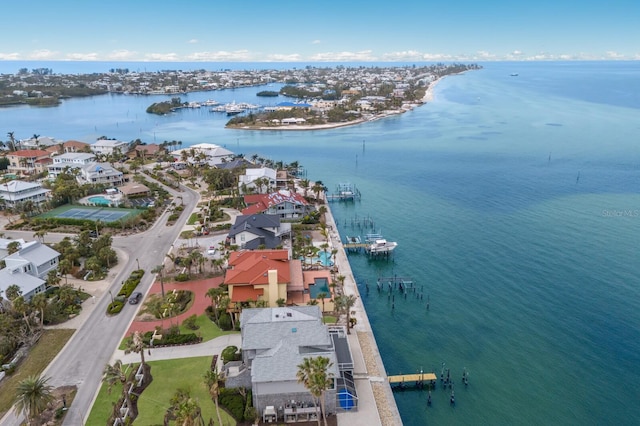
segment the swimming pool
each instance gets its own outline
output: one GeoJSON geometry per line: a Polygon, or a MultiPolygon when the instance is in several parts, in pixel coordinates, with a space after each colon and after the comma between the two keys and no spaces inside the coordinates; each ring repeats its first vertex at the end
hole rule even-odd
{"type": "Polygon", "coordinates": [[[309,263],[309,259],[304,257],[300,257],[300,260],[307,264],[312,263],[310,264],[315,264],[319,263],[324,266],[333,266],[333,262],[331,259],[331,254],[330,252],[320,251],[317,257],[312,258],[310,262],[309,263]]]}
{"type": "Polygon", "coordinates": [[[102,196],[94,196],[88,198],[88,202],[95,204],[104,205],[110,205],[112,202],[102,196]]]}
{"type": "Polygon", "coordinates": [[[329,296],[332,295],[328,286],[328,282],[327,278],[314,278],[314,285],[309,285],[309,292],[311,299],[316,299],[319,293],[324,293],[329,296]]]}

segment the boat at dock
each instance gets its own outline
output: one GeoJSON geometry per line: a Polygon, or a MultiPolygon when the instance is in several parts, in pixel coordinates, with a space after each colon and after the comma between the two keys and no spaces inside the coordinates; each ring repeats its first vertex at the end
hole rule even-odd
{"type": "Polygon", "coordinates": [[[397,246],[397,242],[388,241],[385,239],[377,239],[369,246],[368,251],[372,254],[388,254],[392,252],[397,246]]]}

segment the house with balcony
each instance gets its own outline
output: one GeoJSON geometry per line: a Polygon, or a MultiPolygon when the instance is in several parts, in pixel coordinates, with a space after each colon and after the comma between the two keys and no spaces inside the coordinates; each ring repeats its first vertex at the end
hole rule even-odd
{"type": "Polygon", "coordinates": [[[29,149],[25,150],[20,150],[7,154],[7,159],[10,161],[7,169],[9,173],[26,176],[37,174],[46,170],[47,165],[51,163],[50,153],[44,150],[36,149],[29,149]]]}
{"type": "Polygon", "coordinates": [[[30,201],[37,204],[46,201],[50,190],[43,188],[41,184],[36,182],[29,182],[18,180],[15,180],[0,184],[0,199],[2,199],[5,207],[14,207],[23,203],[30,201]]]}
{"type": "Polygon", "coordinates": [[[52,158],[53,163],[47,167],[49,179],[53,180],[66,169],[79,169],[95,161],[95,154],[83,152],[68,152],[63,154],[57,155],[52,158]]]}
{"type": "Polygon", "coordinates": [[[177,162],[183,158],[183,153],[186,153],[188,158],[187,161],[193,164],[199,164],[206,163],[210,166],[215,166],[233,160],[235,154],[231,151],[216,144],[202,143],[193,145],[192,146],[171,152],[171,154],[177,162]]]}
{"type": "Polygon", "coordinates": [[[91,162],[79,168],[79,173],[76,179],[82,184],[105,184],[111,186],[119,186],[123,184],[125,180],[122,172],[114,168],[108,163],[91,162]]]}
{"type": "Polygon", "coordinates": [[[308,214],[313,210],[313,206],[308,203],[301,194],[288,190],[283,189],[278,191],[267,194],[249,194],[244,196],[245,203],[248,207],[242,210],[242,214],[247,215],[262,213],[276,215],[283,219],[290,219],[301,218],[308,214]]]}
{"type": "Polygon", "coordinates": [[[237,216],[234,224],[230,229],[227,240],[230,244],[235,245],[243,249],[248,249],[253,250],[262,247],[266,249],[273,249],[282,246],[282,237],[290,236],[291,230],[291,223],[281,223],[279,216],[266,214],[254,214],[237,216]]]}
{"type": "Polygon", "coordinates": [[[223,371],[227,387],[236,387],[250,383],[254,406],[263,422],[282,422],[287,423],[317,420],[322,414],[320,405],[316,406],[307,388],[297,380],[298,365],[302,364],[305,358],[325,357],[329,359],[330,363],[327,372],[332,382],[325,392],[323,404],[327,416],[342,410],[357,410],[357,397],[353,376],[353,360],[344,327],[324,325],[319,306],[291,306],[253,309],[244,309],[240,319],[242,342],[242,362],[227,363],[223,371]]]}
{"type": "Polygon", "coordinates": [[[18,251],[5,257],[4,259],[6,267],[0,270],[0,290],[4,291],[11,285],[15,284],[19,286],[25,299],[29,300],[35,295],[46,290],[46,279],[49,271],[58,269],[59,258],[60,253],[43,244],[38,241],[31,241],[22,245],[18,251]]]}

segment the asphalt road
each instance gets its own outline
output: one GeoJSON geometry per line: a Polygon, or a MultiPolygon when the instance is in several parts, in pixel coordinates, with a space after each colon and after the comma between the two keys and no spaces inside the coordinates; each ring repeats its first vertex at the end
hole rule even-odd
{"type": "MultiPolygon", "coordinates": [[[[100,384],[104,367],[119,344],[135,315],[136,311],[132,306],[126,305],[120,314],[110,317],[106,315],[106,309],[111,300],[108,290],[97,303],[96,307],[83,325],[77,330],[64,348],[42,374],[49,377],[51,386],[76,385],[78,389],[76,396],[65,418],[64,425],[76,426],[85,424],[87,418],[100,384]]],[[[169,213],[165,211],[151,229],[139,234],[113,238],[113,246],[126,252],[128,256],[125,266],[110,285],[109,289],[114,295],[118,292],[122,283],[138,265],[146,271],[138,288],[145,295],[156,276],[149,271],[162,263],[199,200],[199,194],[181,185],[182,192],[171,191],[174,196],[181,195],[185,207],[183,213],[173,226],[166,226],[166,220],[169,213]]],[[[20,420],[12,411],[0,420],[1,425],[11,426],[20,424],[20,420]]],[[[33,239],[32,233],[6,231],[5,234],[15,238],[33,239]]],[[[64,234],[47,234],[46,240],[54,242],[63,238],[64,234]]]]}

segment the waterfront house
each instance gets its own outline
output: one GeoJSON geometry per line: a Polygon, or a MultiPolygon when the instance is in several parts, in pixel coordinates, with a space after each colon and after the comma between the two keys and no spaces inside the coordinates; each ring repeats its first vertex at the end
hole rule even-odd
{"type": "Polygon", "coordinates": [[[254,214],[237,216],[234,224],[230,229],[228,236],[228,240],[230,244],[235,245],[243,249],[257,249],[261,246],[266,249],[274,249],[282,245],[282,236],[290,236],[291,230],[291,223],[281,223],[279,216],[266,214],[254,214]]]}
{"type": "Polygon", "coordinates": [[[0,197],[3,201],[4,206],[14,207],[29,201],[35,203],[40,203],[46,201],[47,197],[51,190],[43,188],[40,183],[32,182],[27,182],[19,180],[14,180],[12,181],[0,184],[0,197]]]}
{"type": "Polygon", "coordinates": [[[248,305],[252,302],[264,301],[270,307],[277,306],[278,299],[287,300],[287,289],[292,282],[302,284],[302,270],[300,261],[290,259],[290,251],[285,249],[277,250],[242,250],[231,252],[228,261],[228,269],[226,270],[224,282],[228,287],[228,291],[231,303],[235,305],[232,310],[231,314],[236,316],[239,311],[235,306],[248,305]]]}
{"type": "Polygon", "coordinates": [[[291,306],[243,310],[240,321],[242,341],[242,361],[225,365],[223,372],[227,387],[236,387],[243,383],[250,382],[254,406],[264,422],[291,422],[316,420],[321,413],[319,404],[316,408],[308,389],[297,380],[298,365],[302,364],[305,358],[313,358],[321,356],[329,359],[330,363],[327,373],[333,379],[324,396],[324,406],[327,416],[336,413],[340,408],[340,401],[347,393],[349,398],[349,408],[356,406],[357,401],[353,379],[353,364],[351,352],[344,327],[338,326],[329,327],[323,324],[322,315],[318,306],[291,306]]]}
{"type": "Polygon", "coordinates": [[[60,253],[43,244],[38,241],[32,241],[22,245],[18,251],[5,257],[4,259],[6,267],[0,270],[0,290],[5,291],[8,286],[15,284],[21,288],[23,297],[27,300],[46,289],[46,279],[49,271],[57,269],[59,260],[60,253]]]}
{"type": "Polygon", "coordinates": [[[302,195],[292,191],[282,189],[276,192],[265,194],[249,194],[244,196],[245,203],[248,207],[242,210],[242,214],[248,215],[259,213],[273,214],[277,215],[282,219],[301,218],[311,212],[313,208],[304,198],[302,195]]]}
{"type": "Polygon", "coordinates": [[[259,168],[247,168],[244,174],[240,175],[238,185],[240,193],[260,193],[262,194],[267,193],[272,189],[276,187],[276,170],[265,167],[261,167],[259,168]],[[256,182],[259,178],[261,184],[257,186],[256,182]]]}
{"type": "Polygon", "coordinates": [[[213,166],[230,161],[235,157],[233,152],[216,144],[202,143],[171,152],[171,154],[177,161],[183,159],[183,153],[185,153],[188,159],[187,161],[194,164],[198,164],[205,161],[209,166],[213,166]]]}

